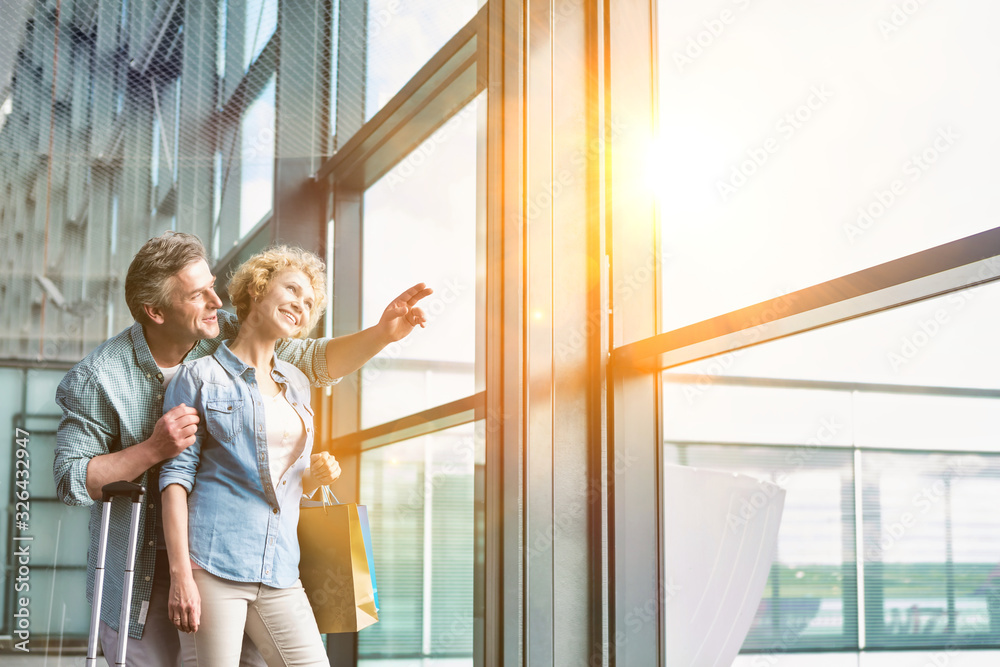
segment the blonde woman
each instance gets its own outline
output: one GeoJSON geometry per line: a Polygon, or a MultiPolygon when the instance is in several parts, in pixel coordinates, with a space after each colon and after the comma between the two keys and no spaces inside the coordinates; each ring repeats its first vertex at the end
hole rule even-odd
{"type": "Polygon", "coordinates": [[[299,249],[280,247],[257,254],[240,267],[229,282],[229,295],[242,324],[236,339],[222,343],[214,354],[182,366],[165,393],[164,411],[182,404],[196,408],[201,418],[194,445],[163,465],[160,477],[165,532],[171,575],[168,613],[182,634],[182,653],[185,664],[206,667],[238,666],[244,632],[252,638],[268,665],[329,665],[313,614],[298,577],[299,550],[296,534],[300,497],[340,477],[339,463],[328,453],[312,454],[314,430],[308,380],[298,369],[274,356],[278,339],[302,336],[313,328],[326,303],[324,265],[317,256],[299,249]]]}

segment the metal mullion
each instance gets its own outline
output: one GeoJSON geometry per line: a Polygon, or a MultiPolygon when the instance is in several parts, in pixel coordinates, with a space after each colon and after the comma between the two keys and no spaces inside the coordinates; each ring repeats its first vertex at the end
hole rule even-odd
{"type": "MultiPolygon", "coordinates": [[[[663,513],[678,509],[662,507],[662,457],[660,441],[660,398],[657,377],[608,364],[609,421],[608,483],[609,583],[609,666],[661,666],[665,664],[666,641],[662,612],[667,589],[663,577],[663,540],[675,538],[663,533],[663,513]],[[654,609],[654,614],[638,626],[634,622],[634,609],[654,609]]],[[[655,127],[655,17],[652,2],[606,2],[606,116],[608,212],[610,229],[611,285],[651,264],[656,267],[656,221],[653,194],[642,185],[644,178],[643,155],[655,127]]],[[[612,321],[611,334],[612,345],[643,339],[656,333],[657,294],[654,280],[642,284],[630,293],[611,290],[612,321]]]]}
{"type": "Polygon", "coordinates": [[[329,448],[355,450],[368,450],[436,432],[482,419],[485,413],[485,393],[481,392],[476,394],[399,418],[382,424],[338,437],[329,442],[329,448]]]}
{"type": "MultiPolygon", "coordinates": [[[[362,262],[363,193],[343,188],[334,189],[333,184],[326,180],[326,185],[332,193],[332,209],[327,217],[334,221],[335,242],[333,250],[332,282],[335,290],[329,297],[334,337],[350,334],[362,328],[362,262]]],[[[360,422],[360,371],[356,371],[333,386],[321,409],[329,415],[328,421],[333,432],[324,435],[335,437],[358,430],[360,422]]],[[[326,446],[340,461],[343,474],[337,484],[340,497],[346,500],[360,500],[361,458],[357,449],[326,446]]],[[[358,638],[356,634],[327,635],[327,653],[332,667],[348,667],[356,664],[358,653],[358,638]]]]}
{"type": "MultiPolygon", "coordinates": [[[[349,138],[337,152],[319,168],[316,177],[321,180],[333,174],[340,181],[365,162],[377,148],[387,143],[391,144],[393,153],[383,159],[390,165],[401,159],[434,129],[413,128],[412,118],[449,88],[449,84],[457,79],[461,72],[478,63],[486,46],[487,4],[474,17],[447,42],[373,118],[355,130],[349,127],[338,127],[336,135],[349,138]],[[470,42],[475,42],[475,48],[470,54],[456,58],[470,42]]],[[[452,107],[457,109],[481,91],[477,80],[474,91],[467,95],[458,95],[452,107]]],[[[444,122],[450,114],[442,112],[440,122],[444,122]]],[[[341,126],[341,115],[338,107],[338,126],[341,126]]],[[[338,76],[338,88],[342,81],[338,76]]]]}
{"type": "MultiPolygon", "coordinates": [[[[334,141],[349,139],[364,125],[367,70],[367,28],[368,6],[367,0],[340,0],[338,5],[337,36],[337,53],[331,53],[331,68],[336,68],[337,74],[335,95],[333,101],[336,106],[335,127],[330,129],[334,141]]],[[[336,143],[332,143],[332,149],[336,150],[336,143]]]]}
{"type": "MultiPolygon", "coordinates": [[[[153,29],[151,34],[137,51],[130,56],[142,63],[138,70],[143,74],[147,73],[173,19],[174,15],[180,4],[180,0],[172,0],[171,5],[159,4],[159,16],[152,23],[153,29]]],[[[138,17],[132,15],[131,22],[136,23],[138,17]]]]}
{"type": "Polygon", "coordinates": [[[180,126],[178,136],[179,144],[176,148],[178,157],[177,179],[174,185],[177,230],[195,233],[211,248],[213,219],[214,157],[217,134],[213,123],[219,120],[214,112],[217,95],[216,59],[217,11],[214,2],[188,2],[184,7],[183,57],[180,74],[181,86],[181,102],[177,122],[180,126]]]}
{"type": "Polygon", "coordinates": [[[524,17],[514,0],[492,0],[486,4],[488,13],[487,100],[486,348],[486,404],[487,408],[485,482],[485,621],[483,666],[504,667],[520,664],[523,644],[523,568],[519,552],[524,538],[521,523],[523,446],[520,441],[523,413],[519,375],[522,365],[523,313],[520,307],[523,246],[519,217],[506,213],[523,200],[523,185],[519,165],[523,157],[523,132],[520,122],[523,52],[518,41],[524,17]]]}
{"type": "Polygon", "coordinates": [[[224,118],[239,118],[250,104],[259,96],[270,80],[270,76],[277,71],[280,27],[271,37],[258,58],[252,62],[239,82],[218,113],[224,118]]]}
{"type": "MultiPolygon", "coordinates": [[[[984,456],[1000,458],[1000,450],[952,450],[878,447],[859,445],[826,445],[819,448],[823,451],[848,452],[856,451],[864,453],[903,454],[917,454],[921,455],[944,454],[951,456],[984,456]]],[[[739,442],[710,440],[674,439],[667,438],[664,443],[679,446],[714,446],[728,448],[750,447],[766,449],[794,451],[794,448],[809,445],[805,442],[787,444],[743,441],[739,442]]]]}
{"type": "Polygon", "coordinates": [[[365,189],[376,182],[429,137],[450,118],[473,100],[480,91],[475,88],[477,76],[476,67],[477,58],[473,52],[465,60],[465,66],[449,74],[446,80],[437,89],[441,94],[432,95],[428,104],[415,108],[400,127],[401,133],[385,135],[372,142],[371,151],[364,159],[345,167],[342,176],[334,176],[355,187],[365,189]]]}
{"type": "Polygon", "coordinates": [[[272,239],[276,242],[293,244],[325,256],[326,226],[325,193],[319,182],[311,178],[325,147],[326,130],[324,121],[326,78],[317,65],[323,58],[323,44],[327,30],[321,19],[326,13],[316,0],[284,0],[279,7],[279,33],[296,36],[282,44],[277,70],[278,85],[276,91],[274,198],[272,208],[275,222],[272,239]]]}
{"type": "Polygon", "coordinates": [[[228,277],[239,265],[253,254],[263,249],[271,243],[274,215],[268,215],[250,230],[215,263],[212,270],[216,275],[228,277]]]}
{"type": "MultiPolygon", "coordinates": [[[[528,665],[555,667],[556,601],[554,542],[556,533],[554,484],[555,396],[554,349],[554,255],[555,247],[554,196],[536,202],[537,214],[529,221],[530,212],[519,212],[525,219],[524,237],[525,253],[523,307],[529,314],[524,323],[523,399],[525,403],[524,433],[523,584],[525,593],[524,610],[524,662],[528,665]]],[[[524,32],[524,126],[526,149],[522,164],[526,201],[537,199],[545,187],[554,183],[554,82],[553,53],[555,40],[550,3],[543,1],[526,5],[526,28],[524,32]]]]}
{"type": "MultiPolygon", "coordinates": [[[[788,379],[761,377],[712,375],[712,383],[718,385],[786,389],[790,388],[812,390],[853,391],[875,393],[983,398],[1000,398],[1000,389],[919,385],[904,385],[885,383],[851,382],[819,380],[788,379]]],[[[704,374],[667,372],[660,376],[665,381],[678,384],[688,384],[703,380],[704,374]]]]}
{"type": "Polygon", "coordinates": [[[644,371],[665,369],[724,352],[756,344],[982,284],[1000,278],[1000,227],[986,231],[894,260],[701,322],[633,342],[612,350],[613,365],[644,371]]]}

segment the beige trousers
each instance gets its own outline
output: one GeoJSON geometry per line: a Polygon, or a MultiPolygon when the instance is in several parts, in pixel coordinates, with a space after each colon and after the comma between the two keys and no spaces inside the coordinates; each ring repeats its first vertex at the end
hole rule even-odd
{"type": "MultiPolygon", "coordinates": [[[[169,619],[167,609],[170,581],[167,552],[160,552],[156,560],[151,596],[142,639],[130,638],[127,645],[126,667],[181,667],[180,646],[177,635],[186,636],[178,631],[169,619]]],[[[100,642],[109,667],[113,667],[117,661],[118,632],[102,621],[99,627],[100,642]]],[[[242,654],[239,667],[265,667],[265,662],[248,637],[244,635],[242,639],[242,654]]]]}
{"type": "Polygon", "coordinates": [[[234,582],[217,577],[202,569],[194,569],[193,575],[201,597],[201,620],[198,632],[192,634],[180,633],[182,658],[185,666],[218,667],[239,667],[244,631],[252,639],[268,667],[330,667],[313,613],[304,590],[298,580],[291,588],[279,589],[256,583],[234,582]]]}

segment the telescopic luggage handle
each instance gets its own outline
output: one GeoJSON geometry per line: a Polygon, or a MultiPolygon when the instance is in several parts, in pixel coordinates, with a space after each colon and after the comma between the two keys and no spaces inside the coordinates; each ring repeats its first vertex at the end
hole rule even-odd
{"type": "Polygon", "coordinates": [[[98,558],[95,574],[92,615],[86,663],[87,667],[97,667],[96,653],[101,613],[106,552],[110,523],[111,502],[116,497],[128,497],[132,503],[128,550],[125,567],[118,637],[118,651],[116,665],[125,666],[132,592],[140,510],[146,490],[142,485],[120,480],[102,487],[102,498],[103,504],[98,558]]]}
{"type": "Polygon", "coordinates": [[[142,497],[145,493],[145,487],[139,484],[125,481],[120,481],[105,485],[102,489],[103,497],[103,502],[110,502],[113,497],[129,497],[133,503],[141,502],[142,497]]]}

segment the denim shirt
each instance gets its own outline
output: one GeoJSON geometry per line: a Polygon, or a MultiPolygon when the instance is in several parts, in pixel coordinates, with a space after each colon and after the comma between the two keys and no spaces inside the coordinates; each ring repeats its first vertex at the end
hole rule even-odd
{"type": "Polygon", "coordinates": [[[261,583],[276,588],[288,588],[298,580],[299,551],[297,532],[303,473],[307,469],[313,444],[314,430],[308,380],[297,368],[275,357],[271,377],[286,388],[287,400],[304,422],[306,437],[304,452],[278,480],[271,480],[263,402],[254,371],[230,351],[227,341],[212,355],[183,365],[167,388],[163,406],[164,412],[182,403],[197,409],[200,419],[194,443],[182,453],[162,465],[159,484],[161,491],[170,484],[179,484],[188,490],[190,559],[213,575],[232,581],[261,583]]]}

